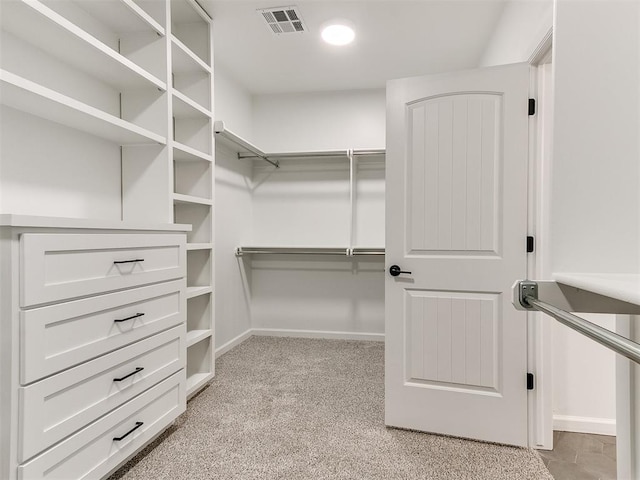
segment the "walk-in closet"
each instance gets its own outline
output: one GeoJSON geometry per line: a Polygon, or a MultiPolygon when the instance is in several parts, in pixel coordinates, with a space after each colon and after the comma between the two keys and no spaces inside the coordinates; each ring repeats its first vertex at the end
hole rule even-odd
{"type": "Polygon", "coordinates": [[[302,0],[287,5],[265,0],[0,0],[0,480],[124,479],[325,480],[449,479],[500,480],[640,479],[640,281],[639,114],[640,4],[626,0],[302,0]]]}
{"type": "Polygon", "coordinates": [[[384,150],[379,148],[266,153],[225,128],[224,122],[216,122],[216,139],[218,203],[239,205],[232,213],[237,230],[222,229],[223,218],[219,218],[220,231],[216,240],[217,258],[226,257],[218,267],[218,272],[228,276],[223,288],[230,293],[218,308],[234,308],[246,321],[226,325],[218,321],[219,348],[228,348],[249,334],[318,336],[328,338],[382,340],[384,331],[384,200],[385,159],[384,150]]]}

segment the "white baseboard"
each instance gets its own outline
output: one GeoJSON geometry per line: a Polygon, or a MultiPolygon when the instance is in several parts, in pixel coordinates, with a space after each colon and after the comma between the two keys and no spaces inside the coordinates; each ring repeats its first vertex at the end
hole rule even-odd
{"type": "Polygon", "coordinates": [[[616,436],[616,423],[615,419],[601,418],[554,415],[553,418],[553,429],[555,430],[573,432],[616,436]]]}
{"type": "Polygon", "coordinates": [[[254,335],[259,336],[270,336],[289,337],[310,338],[337,339],[348,340],[375,341],[384,342],[384,334],[370,333],[343,332],[283,329],[249,329],[226,343],[215,350],[215,359],[229,351],[254,335]]]}
{"type": "Polygon", "coordinates": [[[283,329],[255,328],[251,330],[253,335],[260,336],[276,336],[289,337],[312,338],[334,339],[351,340],[376,341],[384,342],[385,334],[373,333],[346,332],[305,330],[283,329]]]}
{"type": "Polygon", "coordinates": [[[235,347],[251,337],[252,335],[252,329],[249,329],[244,332],[226,343],[215,350],[215,358],[217,358],[235,347]]]}

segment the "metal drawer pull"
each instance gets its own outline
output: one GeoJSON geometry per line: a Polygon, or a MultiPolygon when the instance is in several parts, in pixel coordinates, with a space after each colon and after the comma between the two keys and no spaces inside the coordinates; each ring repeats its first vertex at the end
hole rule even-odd
{"type": "Polygon", "coordinates": [[[121,441],[137,429],[141,427],[143,424],[143,422],[136,422],[136,426],[123,435],[119,437],[115,437],[114,436],[113,441],[121,441]]]}
{"type": "Polygon", "coordinates": [[[118,323],[126,321],[140,317],[146,315],[143,313],[138,313],[136,314],[126,318],[120,319],[115,319],[114,322],[117,323],[118,323]]]}
{"type": "Polygon", "coordinates": [[[134,371],[127,375],[123,377],[119,378],[114,378],[113,381],[115,382],[119,382],[124,380],[131,376],[136,374],[145,369],[143,368],[145,367],[137,367],[134,371]]]}
{"type": "Polygon", "coordinates": [[[130,260],[120,261],[115,261],[112,263],[116,264],[133,263],[139,262],[143,262],[145,260],[143,259],[134,259],[130,260]]]}

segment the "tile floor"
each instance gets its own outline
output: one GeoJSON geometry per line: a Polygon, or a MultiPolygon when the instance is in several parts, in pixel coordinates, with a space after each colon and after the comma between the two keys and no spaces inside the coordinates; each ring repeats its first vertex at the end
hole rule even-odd
{"type": "Polygon", "coordinates": [[[554,431],[554,450],[550,451],[538,450],[545,464],[555,480],[616,480],[616,437],[609,436],[577,433],[554,431]]]}

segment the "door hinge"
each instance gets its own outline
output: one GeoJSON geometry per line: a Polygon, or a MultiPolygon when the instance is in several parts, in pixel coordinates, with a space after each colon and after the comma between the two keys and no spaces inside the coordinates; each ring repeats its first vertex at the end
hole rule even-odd
{"type": "Polygon", "coordinates": [[[535,245],[535,241],[534,236],[527,236],[526,241],[526,251],[527,253],[531,253],[534,252],[535,245]]]}
{"type": "Polygon", "coordinates": [[[532,98],[531,97],[528,101],[528,115],[530,116],[535,115],[536,111],[536,100],[532,98]]]}
{"type": "Polygon", "coordinates": [[[527,390],[533,390],[534,388],[534,374],[532,373],[527,373],[527,390]]]}

